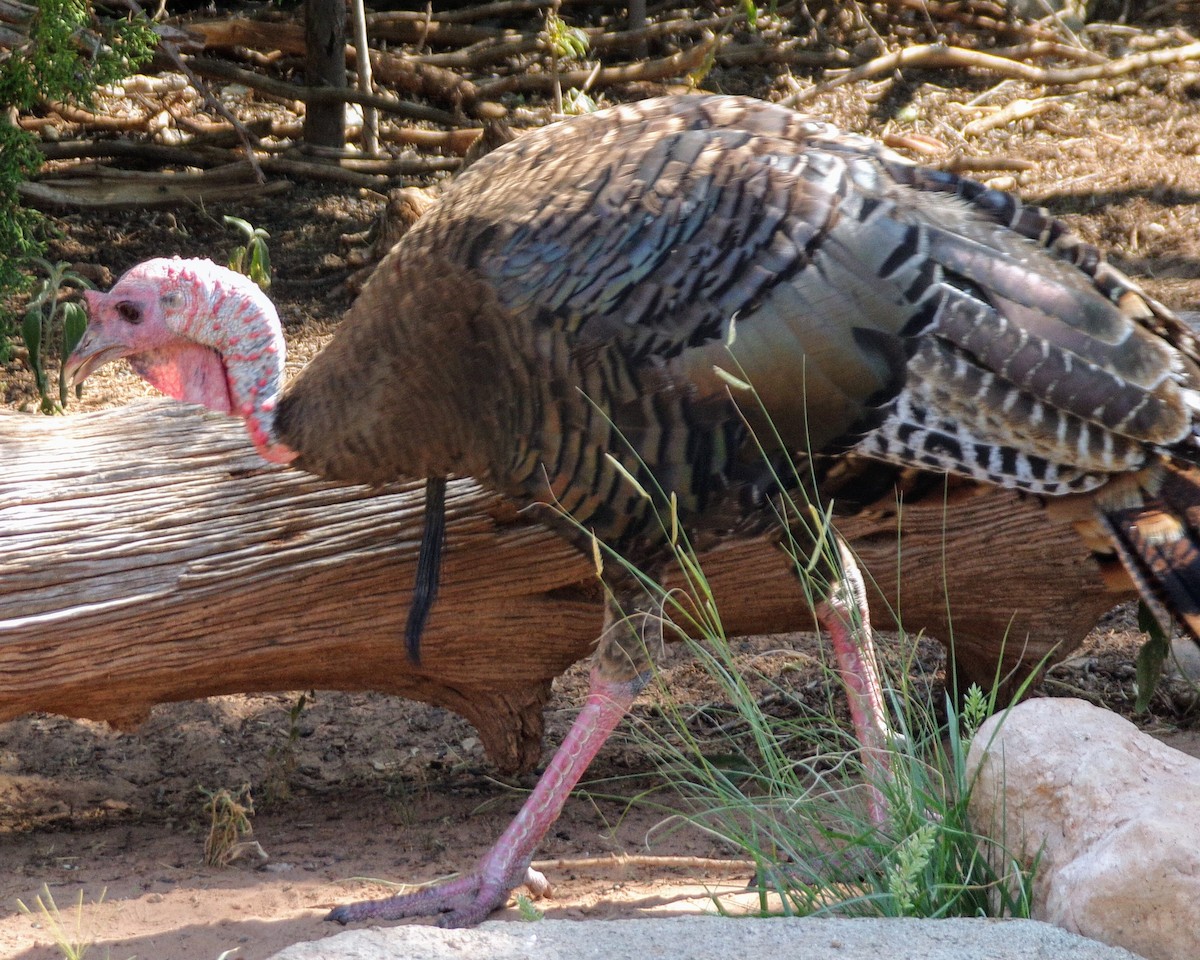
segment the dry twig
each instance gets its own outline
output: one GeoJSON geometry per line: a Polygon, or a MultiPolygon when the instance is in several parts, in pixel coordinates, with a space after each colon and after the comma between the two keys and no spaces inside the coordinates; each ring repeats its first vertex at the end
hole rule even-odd
{"type": "Polygon", "coordinates": [[[1036,99],[1018,98],[990,114],[968,122],[960,131],[964,137],[977,137],[991,130],[1009,125],[1014,122],[1036,116],[1056,108],[1067,97],[1059,96],[1036,99]]]}
{"type": "Polygon", "coordinates": [[[1151,67],[1200,59],[1200,41],[1183,46],[1138,53],[1088,66],[1065,68],[1045,68],[992,53],[938,44],[910,46],[876,58],[833,79],[794,94],[784,102],[796,106],[838,86],[887,74],[905,67],[930,68],[958,68],[984,71],[997,76],[1050,86],[1079,84],[1091,80],[1108,79],[1151,67]]]}
{"type": "Polygon", "coordinates": [[[235,81],[263,93],[291,102],[299,100],[307,103],[340,101],[375,107],[381,111],[413,120],[421,120],[447,126],[462,126],[466,123],[451,113],[431,107],[352,89],[336,89],[320,87],[301,87],[238,67],[226,61],[207,57],[195,57],[188,61],[196,73],[206,76],[235,81]]]}

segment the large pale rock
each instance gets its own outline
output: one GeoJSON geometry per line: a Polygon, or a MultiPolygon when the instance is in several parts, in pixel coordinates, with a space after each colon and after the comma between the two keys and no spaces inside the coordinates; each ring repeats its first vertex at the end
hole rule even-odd
{"type": "Polygon", "coordinates": [[[1151,960],[1192,960],[1200,955],[1200,761],[1158,742],[1118,716],[1080,700],[1042,699],[1026,702],[984,724],[971,747],[968,766],[979,773],[970,808],[976,827],[1002,842],[1026,866],[1041,854],[1033,891],[1033,916],[1105,943],[1125,947],[1151,960]]]}
{"type": "Polygon", "coordinates": [[[918,920],[784,918],[761,920],[702,916],[603,921],[543,920],[533,923],[491,921],[469,930],[445,930],[419,925],[349,931],[316,942],[294,945],[273,956],[270,960],[551,960],[832,960],[1111,960],[1139,960],[1131,954],[1037,922],[976,919],[918,920]]]}

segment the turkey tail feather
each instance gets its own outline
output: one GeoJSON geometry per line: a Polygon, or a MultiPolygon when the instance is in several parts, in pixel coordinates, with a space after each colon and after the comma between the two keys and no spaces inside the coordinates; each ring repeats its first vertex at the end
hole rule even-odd
{"type": "Polygon", "coordinates": [[[1166,630],[1174,620],[1200,643],[1200,469],[1170,466],[1164,472],[1161,484],[1154,494],[1137,503],[1108,508],[1097,502],[1101,521],[1106,527],[1120,558],[1152,613],[1166,630]]]}

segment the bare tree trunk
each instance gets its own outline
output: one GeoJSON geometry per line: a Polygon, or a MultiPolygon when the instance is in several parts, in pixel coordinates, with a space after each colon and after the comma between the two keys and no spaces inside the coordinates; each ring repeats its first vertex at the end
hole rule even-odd
{"type": "MultiPolygon", "coordinates": [[[[543,527],[522,519],[504,502],[467,481],[451,484],[445,573],[417,666],[405,659],[403,636],[421,524],[420,484],[372,490],[323,482],[297,471],[265,465],[255,454],[238,422],[165,400],[65,419],[0,413],[0,721],[38,710],[133,724],[155,704],[226,693],[317,688],[384,691],[451,708],[475,724],[492,759],[505,770],[529,767],[539,756],[543,706],[553,677],[590,651],[602,618],[593,566],[543,527]]],[[[997,661],[1007,670],[1037,660],[1058,643],[1058,654],[1071,650],[1116,599],[1071,530],[1053,524],[1034,502],[997,491],[955,505],[906,507],[899,540],[894,516],[842,523],[880,592],[874,599],[876,625],[888,626],[884,597],[906,625],[948,639],[951,616],[959,663],[967,677],[990,683],[997,661]]],[[[730,635],[804,629],[812,625],[781,551],[759,541],[715,550],[701,557],[730,635]]]]}
{"type": "MultiPolygon", "coordinates": [[[[344,0],[305,0],[306,81],[307,86],[325,86],[337,89],[346,88],[346,8],[344,0]]],[[[344,103],[314,103],[307,104],[304,126],[304,140],[310,145],[342,147],[345,143],[344,103]]]]}

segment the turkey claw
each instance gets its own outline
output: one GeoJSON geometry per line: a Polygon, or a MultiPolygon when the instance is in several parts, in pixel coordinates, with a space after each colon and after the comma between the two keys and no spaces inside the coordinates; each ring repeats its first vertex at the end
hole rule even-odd
{"type": "MultiPolygon", "coordinates": [[[[474,926],[486,919],[493,911],[505,905],[510,891],[519,884],[509,885],[490,881],[477,872],[414,892],[377,900],[368,900],[339,906],[330,911],[324,919],[344,924],[364,920],[393,920],[436,915],[438,927],[457,928],[474,926]]],[[[528,868],[522,881],[534,899],[552,896],[551,885],[539,871],[528,868]]]]}

